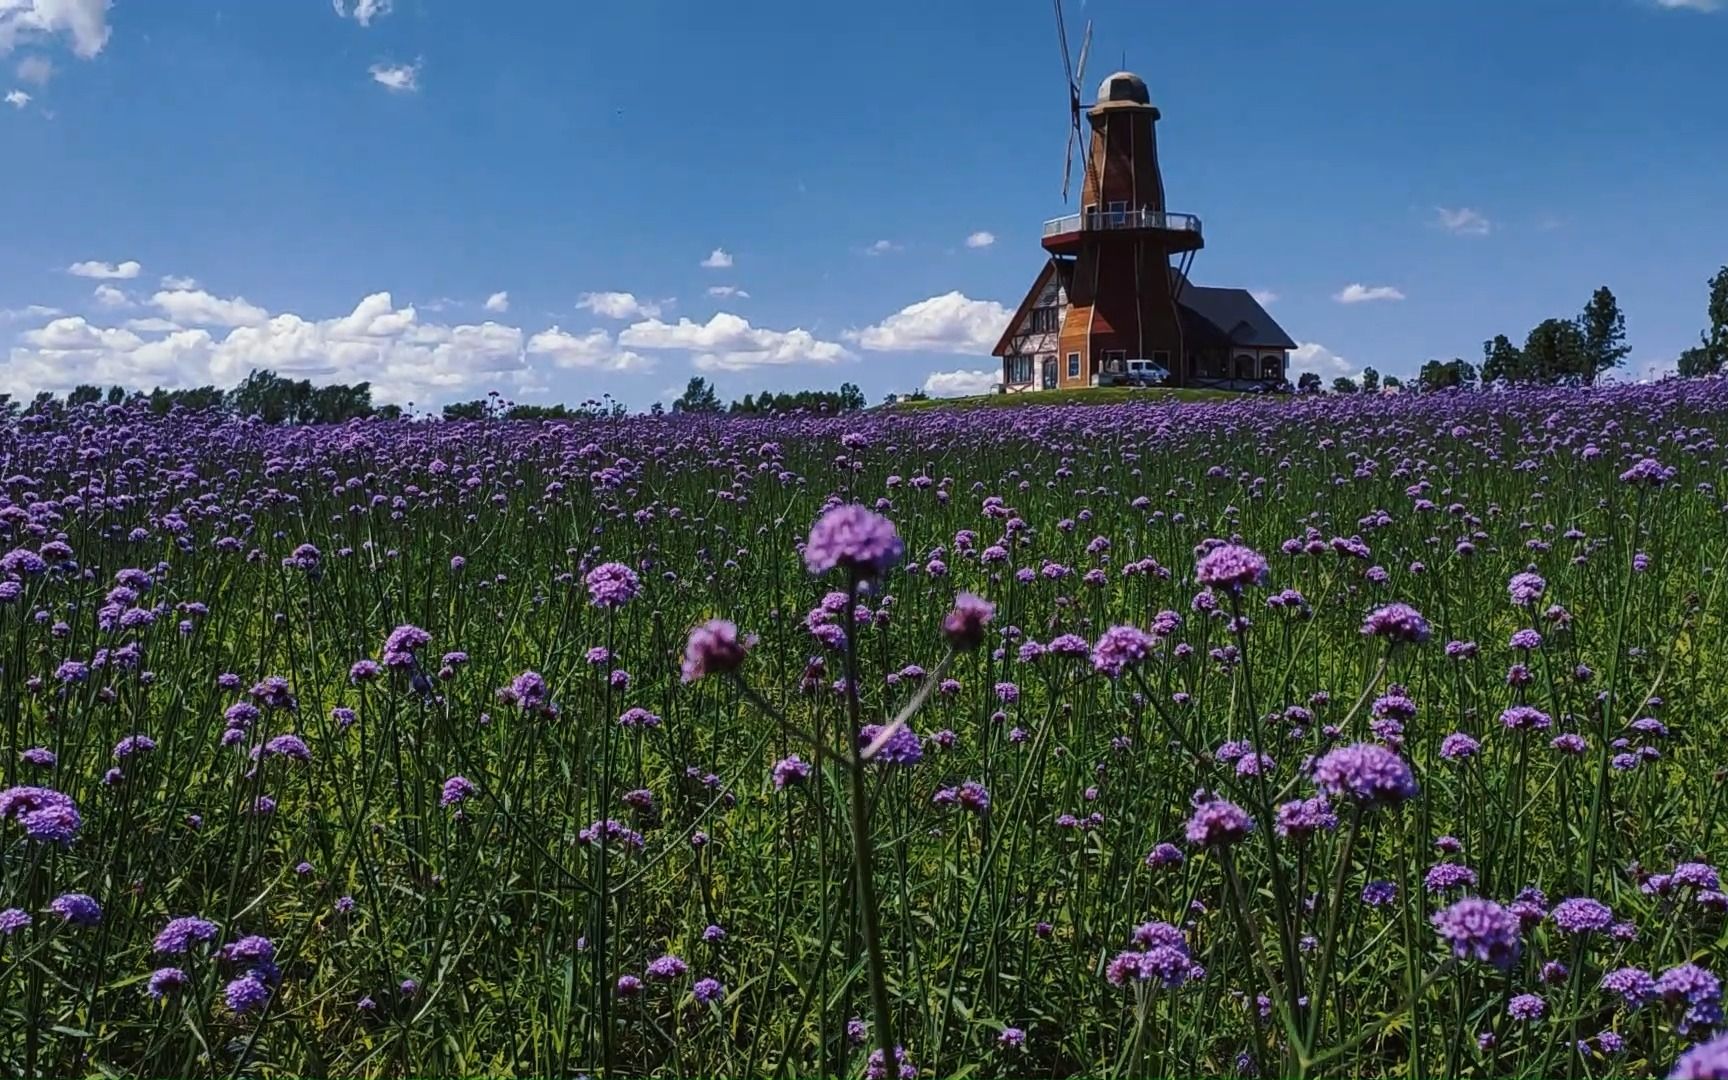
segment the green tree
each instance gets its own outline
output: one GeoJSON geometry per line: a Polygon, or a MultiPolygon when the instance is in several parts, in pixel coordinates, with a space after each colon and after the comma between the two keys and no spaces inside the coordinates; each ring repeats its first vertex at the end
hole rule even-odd
{"type": "Polygon", "coordinates": [[[1358,383],[1346,376],[1340,376],[1334,379],[1332,386],[1332,392],[1340,394],[1353,394],[1359,391],[1358,383]]]}
{"type": "Polygon", "coordinates": [[[1701,335],[1700,345],[1683,351],[1678,361],[1679,373],[1686,378],[1718,373],[1728,366],[1728,265],[1724,265],[1709,281],[1709,298],[1707,308],[1708,327],[1701,335]]]}
{"type": "Polygon", "coordinates": [[[1297,389],[1299,393],[1309,394],[1321,392],[1323,383],[1319,374],[1311,371],[1302,373],[1297,381],[1297,389]]]}
{"type": "Polygon", "coordinates": [[[1502,333],[1483,343],[1484,358],[1481,368],[1481,381],[1485,385],[1501,382],[1522,382],[1526,376],[1526,363],[1523,353],[1502,333]]]}
{"type": "Polygon", "coordinates": [[[673,412],[716,413],[722,409],[717,393],[705,378],[697,376],[690,379],[683,394],[673,402],[673,412]]]}
{"type": "Polygon", "coordinates": [[[1402,380],[1395,376],[1387,376],[1383,381],[1383,385],[1389,389],[1401,389],[1404,385],[1402,380]]]}
{"type": "Polygon", "coordinates": [[[476,399],[471,401],[447,404],[442,407],[442,418],[446,421],[476,421],[486,419],[488,415],[488,403],[486,399],[476,399]]]}
{"type": "Polygon", "coordinates": [[[1590,365],[1584,333],[1575,320],[1551,318],[1543,321],[1530,331],[1522,351],[1526,380],[1547,384],[1558,383],[1584,383],[1590,380],[1585,376],[1590,365]]]}
{"type": "Polygon", "coordinates": [[[1591,385],[1599,375],[1620,365],[1630,352],[1630,347],[1625,344],[1625,321],[1613,293],[1604,285],[1597,289],[1578,319],[1578,327],[1583,339],[1583,370],[1579,373],[1584,384],[1591,385]]]}
{"type": "Polygon", "coordinates": [[[1364,368],[1360,380],[1360,387],[1363,392],[1373,393],[1379,391],[1381,382],[1380,376],[1376,369],[1370,366],[1364,368]]]}
{"type": "Polygon", "coordinates": [[[95,404],[102,400],[103,392],[99,387],[89,384],[81,384],[67,394],[67,405],[72,407],[95,404]]]}

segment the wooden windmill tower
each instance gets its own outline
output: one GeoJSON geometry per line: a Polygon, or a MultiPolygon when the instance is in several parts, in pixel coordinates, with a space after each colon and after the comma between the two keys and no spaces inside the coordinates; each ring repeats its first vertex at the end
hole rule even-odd
{"type": "Polygon", "coordinates": [[[1129,360],[1150,360],[1167,372],[1173,386],[1188,383],[1179,300],[1193,256],[1204,244],[1200,220],[1193,215],[1168,212],[1157,153],[1156,124],[1160,117],[1142,78],[1123,70],[1105,77],[1090,108],[1082,105],[1080,83],[1091,38],[1088,24],[1077,63],[1070,62],[1060,0],[1054,0],[1069,94],[1070,124],[1062,194],[1067,201],[1075,145],[1082,139],[1081,113],[1088,124],[1079,211],[1044,223],[1042,242],[1066,288],[1067,303],[1059,333],[1058,386],[1088,386],[1123,372],[1129,360]]]}

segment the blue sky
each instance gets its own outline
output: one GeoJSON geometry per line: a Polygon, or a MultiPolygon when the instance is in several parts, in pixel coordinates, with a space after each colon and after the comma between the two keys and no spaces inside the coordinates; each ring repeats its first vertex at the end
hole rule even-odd
{"type": "MultiPolygon", "coordinates": [[[[640,408],[706,373],[728,399],[748,391],[860,384],[871,398],[916,387],[963,388],[994,368],[987,349],[1040,265],[1039,223],[1064,211],[1059,185],[1067,109],[1051,8],[1041,0],[832,3],[631,1],[462,4],[432,0],[0,0],[0,147],[7,213],[0,262],[0,390],[16,394],[88,381],[140,386],[236,382],[253,365],[317,379],[371,379],[385,398],[431,405],[497,390],[516,400],[576,401],[604,392],[640,408]]],[[[1261,290],[1315,371],[1411,374],[1428,357],[1477,356],[1483,338],[1577,311],[1599,283],[1614,288],[1628,316],[1632,376],[1672,361],[1704,325],[1705,281],[1728,256],[1728,111],[1720,107],[1728,5],[1718,0],[1454,0],[1450,2],[1069,0],[1071,34],[1094,22],[1086,92],[1125,59],[1163,110],[1159,141],[1171,208],[1200,214],[1208,237],[1194,279],[1261,290]]]]}

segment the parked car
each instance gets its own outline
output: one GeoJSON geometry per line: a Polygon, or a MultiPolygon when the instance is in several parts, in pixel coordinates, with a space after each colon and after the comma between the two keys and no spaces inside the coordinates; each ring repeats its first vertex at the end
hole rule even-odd
{"type": "Polygon", "coordinates": [[[1124,385],[1142,387],[1160,386],[1168,379],[1169,373],[1164,367],[1151,360],[1134,359],[1126,361],[1126,369],[1120,381],[1124,385]]]}

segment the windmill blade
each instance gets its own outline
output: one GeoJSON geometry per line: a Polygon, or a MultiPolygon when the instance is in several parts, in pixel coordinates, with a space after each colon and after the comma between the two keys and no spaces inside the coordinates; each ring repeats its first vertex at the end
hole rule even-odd
{"type": "Polygon", "coordinates": [[[1082,91],[1084,86],[1084,74],[1087,61],[1092,33],[1092,25],[1089,20],[1085,27],[1082,43],[1079,54],[1076,71],[1073,77],[1074,89],[1076,96],[1082,91]]]}
{"type": "Polygon", "coordinates": [[[1071,124],[1069,128],[1069,132],[1065,157],[1064,176],[1062,192],[1064,203],[1066,203],[1069,194],[1072,172],[1073,154],[1076,140],[1077,128],[1071,124]]]}
{"type": "Polygon", "coordinates": [[[1060,0],[1053,0],[1057,25],[1059,46],[1061,50],[1065,76],[1071,85],[1074,81],[1074,74],[1068,44],[1066,37],[1065,21],[1060,0]]]}

